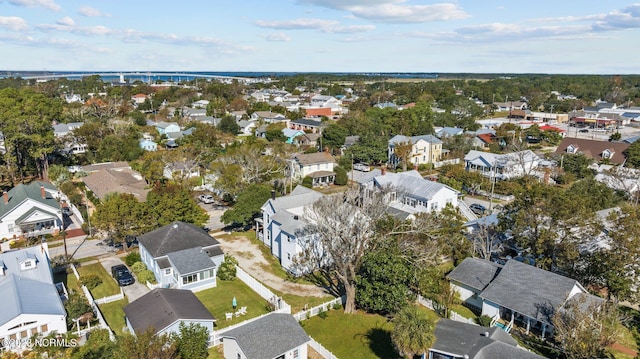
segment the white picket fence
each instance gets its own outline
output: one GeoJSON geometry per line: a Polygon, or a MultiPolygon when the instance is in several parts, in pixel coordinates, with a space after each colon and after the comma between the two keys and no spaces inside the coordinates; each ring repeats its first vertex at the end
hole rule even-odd
{"type": "Polygon", "coordinates": [[[159,288],[160,286],[160,284],[159,283],[153,284],[148,281],[146,281],[146,286],[151,290],[156,289],[154,288],[159,288]]]}
{"type": "Polygon", "coordinates": [[[312,338],[310,336],[310,339],[309,346],[319,354],[326,359],[338,359],[334,354],[325,348],[319,343],[312,338]]]}
{"type": "MultiPolygon", "coordinates": [[[[429,299],[425,298],[418,294],[417,299],[418,303],[434,311],[439,314],[441,314],[442,310],[438,304],[429,299]]],[[[456,321],[465,323],[469,324],[478,325],[473,319],[467,318],[460,315],[456,312],[452,310],[449,310],[449,319],[456,321]]]]}
{"type": "MultiPolygon", "coordinates": [[[[99,328],[107,329],[109,334],[110,339],[113,341],[115,340],[115,336],[113,332],[106,322],[99,308],[98,304],[94,299],[92,295],[86,286],[82,285],[81,288],[100,324],[99,328]]],[[[71,264],[72,271],[78,281],[80,278],[79,274],[76,270],[75,265],[71,264]]]]}
{"type": "Polygon", "coordinates": [[[456,164],[460,163],[460,159],[458,158],[453,158],[455,159],[450,159],[441,161],[433,162],[434,168],[438,168],[448,164],[456,164]]]}
{"type": "Polygon", "coordinates": [[[343,305],[346,300],[346,296],[342,296],[321,304],[310,309],[301,311],[297,313],[293,314],[294,318],[298,321],[301,321],[317,315],[322,312],[328,311],[328,310],[332,309],[335,304],[339,304],[343,305]]]}
{"type": "Polygon", "coordinates": [[[283,300],[277,296],[270,290],[257,280],[252,277],[238,266],[236,266],[236,277],[242,281],[246,284],[260,296],[276,306],[277,309],[282,310],[289,314],[291,313],[291,309],[290,305],[283,300]]]}
{"type": "Polygon", "coordinates": [[[122,288],[120,288],[120,293],[118,294],[97,299],[95,299],[95,303],[99,304],[103,304],[113,302],[119,300],[124,299],[124,293],[122,288]]]}

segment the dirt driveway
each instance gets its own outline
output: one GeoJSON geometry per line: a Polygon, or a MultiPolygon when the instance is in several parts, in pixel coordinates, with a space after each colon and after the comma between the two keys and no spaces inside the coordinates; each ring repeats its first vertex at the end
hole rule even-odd
{"type": "Polygon", "coordinates": [[[240,236],[236,237],[232,240],[227,240],[219,235],[225,234],[225,231],[211,234],[219,241],[224,252],[229,254],[236,258],[241,268],[253,277],[269,287],[281,292],[301,296],[305,296],[322,297],[330,295],[324,288],[312,285],[293,283],[283,279],[263,269],[264,267],[269,265],[262,252],[258,246],[247,239],[240,236]]]}

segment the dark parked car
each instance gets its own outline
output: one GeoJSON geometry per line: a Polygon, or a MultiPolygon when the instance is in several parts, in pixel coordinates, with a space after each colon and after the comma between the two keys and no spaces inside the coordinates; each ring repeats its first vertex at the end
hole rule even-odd
{"type": "Polygon", "coordinates": [[[125,265],[121,264],[120,265],[112,266],[111,269],[113,278],[117,281],[120,286],[125,286],[133,284],[135,280],[128,268],[125,265]]]}
{"type": "Polygon", "coordinates": [[[486,207],[482,205],[477,203],[474,203],[469,206],[469,207],[474,214],[479,215],[484,215],[484,214],[486,211],[486,207]]]}

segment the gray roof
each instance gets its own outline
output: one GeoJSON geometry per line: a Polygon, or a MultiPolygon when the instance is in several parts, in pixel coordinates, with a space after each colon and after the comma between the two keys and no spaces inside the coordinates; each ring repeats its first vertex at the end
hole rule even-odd
{"type": "Polygon", "coordinates": [[[173,252],[191,248],[204,248],[219,245],[219,242],[213,238],[203,229],[192,224],[177,221],[142,235],[138,237],[139,243],[155,258],[161,257],[173,252]]]}
{"type": "Polygon", "coordinates": [[[315,152],[317,153],[303,154],[297,154],[293,156],[300,164],[304,166],[316,164],[331,163],[336,162],[333,156],[327,152],[315,152]]]}
{"type": "Polygon", "coordinates": [[[215,318],[192,292],[188,290],[161,288],[157,288],[124,307],[124,312],[130,323],[136,333],[141,333],[150,328],[154,328],[157,333],[179,320],[193,320],[214,321],[215,318]]]}
{"type": "Polygon", "coordinates": [[[201,271],[215,267],[215,265],[207,253],[198,247],[196,248],[191,248],[169,253],[167,256],[175,269],[182,275],[201,271]]]}
{"type": "Polygon", "coordinates": [[[40,246],[36,246],[23,249],[0,253],[0,261],[5,269],[5,275],[0,277],[0,296],[3,301],[0,313],[0,326],[21,314],[36,314],[67,315],[53,281],[48,260],[44,251],[40,246]],[[27,259],[36,259],[36,266],[25,270],[20,270],[20,263],[27,259]]]}
{"type": "Polygon", "coordinates": [[[321,121],[309,119],[298,119],[294,121],[291,121],[291,124],[296,124],[310,126],[315,126],[319,127],[324,125],[323,124],[321,121]]]}
{"type": "Polygon", "coordinates": [[[270,199],[262,206],[270,205],[274,208],[274,212],[278,213],[278,211],[291,209],[305,206],[313,203],[323,196],[323,194],[308,188],[299,185],[287,196],[278,197],[274,199],[270,199]]]}
{"type": "Polygon", "coordinates": [[[291,314],[272,313],[261,318],[226,332],[221,335],[225,338],[231,338],[235,340],[247,358],[256,359],[273,359],[291,350],[308,342],[310,338],[301,327],[291,314]]]}
{"type": "Polygon", "coordinates": [[[573,288],[580,285],[576,280],[566,277],[514,260],[508,260],[496,278],[485,288],[479,297],[515,311],[529,317],[543,322],[550,323],[553,312],[564,304],[573,288]]]}
{"type": "Polygon", "coordinates": [[[413,144],[417,143],[419,140],[423,140],[429,143],[434,144],[442,144],[442,141],[436,137],[432,135],[427,135],[413,136],[409,137],[402,135],[397,135],[389,140],[389,146],[394,147],[396,144],[409,142],[413,144]]]}
{"type": "Polygon", "coordinates": [[[103,168],[94,172],[83,178],[85,185],[99,198],[104,199],[107,194],[112,193],[127,193],[131,194],[139,201],[146,201],[147,194],[150,190],[146,182],[140,173],[130,168],[103,168]]]}
{"type": "Polygon", "coordinates": [[[498,327],[489,328],[445,319],[441,319],[436,323],[435,334],[436,340],[431,349],[447,353],[453,354],[457,357],[463,357],[466,355],[471,359],[512,359],[516,358],[527,359],[533,359],[544,358],[540,356],[517,347],[517,342],[508,334],[498,327]]]}
{"type": "Polygon", "coordinates": [[[469,257],[465,259],[452,271],[446,276],[450,279],[480,291],[484,290],[496,276],[502,267],[496,263],[476,258],[469,257]]]}
{"type": "Polygon", "coordinates": [[[25,200],[30,199],[47,206],[55,212],[60,206],[59,202],[51,195],[50,191],[58,191],[56,187],[48,183],[36,181],[28,184],[20,184],[11,189],[7,193],[8,199],[8,203],[4,203],[4,199],[0,199],[0,218],[1,218],[23,203],[25,200]],[[45,187],[45,195],[43,199],[41,186],[45,187]]]}
{"type": "Polygon", "coordinates": [[[405,172],[395,173],[388,172],[375,177],[374,181],[378,187],[383,188],[390,187],[402,191],[413,198],[422,199],[426,201],[430,200],[437,193],[443,189],[447,189],[454,192],[458,192],[442,183],[426,180],[415,170],[405,172]]]}

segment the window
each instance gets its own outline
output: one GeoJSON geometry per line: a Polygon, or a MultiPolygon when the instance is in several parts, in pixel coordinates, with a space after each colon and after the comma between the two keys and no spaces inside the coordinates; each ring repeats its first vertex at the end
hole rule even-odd
{"type": "Polygon", "coordinates": [[[242,359],[242,357],[240,353],[237,354],[237,359],[242,359]]]}
{"type": "Polygon", "coordinates": [[[172,271],[172,269],[170,268],[166,268],[164,271],[165,276],[167,276],[171,275],[172,271]]]}
{"type": "Polygon", "coordinates": [[[185,276],[182,277],[183,281],[183,285],[198,281],[198,279],[197,274],[193,274],[185,276]]]}
{"type": "Polygon", "coordinates": [[[287,259],[290,260],[291,260],[291,256],[290,253],[287,253],[287,259]]]}
{"type": "Polygon", "coordinates": [[[48,326],[49,325],[45,324],[41,326],[41,330],[40,331],[41,333],[45,333],[48,332],[48,326]]]}
{"type": "Polygon", "coordinates": [[[22,331],[20,333],[20,338],[27,338],[28,336],[28,334],[26,330],[22,331]]]}
{"type": "Polygon", "coordinates": [[[437,202],[433,202],[430,207],[431,211],[436,211],[438,208],[438,204],[437,202]]]}
{"type": "Polygon", "coordinates": [[[299,357],[299,349],[295,349],[293,352],[293,357],[294,359],[298,359],[299,357]]]}

